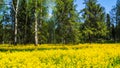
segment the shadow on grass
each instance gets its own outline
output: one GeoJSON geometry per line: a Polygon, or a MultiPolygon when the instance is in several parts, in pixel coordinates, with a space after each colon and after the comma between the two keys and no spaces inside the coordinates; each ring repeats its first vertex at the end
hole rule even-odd
{"type": "MultiPolygon", "coordinates": [[[[57,50],[58,48],[39,48],[35,49],[0,49],[0,52],[9,52],[7,51],[12,52],[14,52],[19,51],[17,52],[22,51],[33,51],[37,50],[37,51],[50,50],[57,50]]],[[[68,48],[60,48],[59,49],[64,50],[68,50],[68,48]]]]}
{"type": "Polygon", "coordinates": [[[66,47],[56,48],[58,47],[52,48],[43,48],[45,47],[41,48],[13,48],[15,47],[11,48],[6,48],[8,47],[4,48],[0,48],[0,52],[5,52],[9,51],[10,52],[23,51],[33,51],[37,50],[37,51],[50,50],[67,50],[72,49],[76,50],[80,49],[93,48],[90,46],[84,46],[80,47],[72,47],[70,48],[66,47]]]}

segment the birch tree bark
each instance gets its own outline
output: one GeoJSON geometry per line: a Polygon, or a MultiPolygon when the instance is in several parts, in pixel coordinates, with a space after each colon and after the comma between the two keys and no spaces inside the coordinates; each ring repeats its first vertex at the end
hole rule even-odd
{"type": "Polygon", "coordinates": [[[18,14],[19,4],[19,0],[17,0],[16,5],[16,7],[13,2],[12,0],[13,9],[15,13],[15,17],[14,28],[14,43],[16,46],[17,42],[17,32],[18,20],[17,18],[18,14]]]}
{"type": "Polygon", "coordinates": [[[37,25],[38,27],[37,16],[37,0],[36,0],[35,5],[35,9],[36,7],[35,12],[35,46],[39,45],[38,44],[38,29],[37,25]]]}

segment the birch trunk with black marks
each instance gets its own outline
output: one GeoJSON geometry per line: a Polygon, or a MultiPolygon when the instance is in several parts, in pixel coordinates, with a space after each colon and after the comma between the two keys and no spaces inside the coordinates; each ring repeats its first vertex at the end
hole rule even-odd
{"type": "Polygon", "coordinates": [[[15,17],[14,28],[14,44],[17,45],[17,34],[18,30],[17,32],[18,22],[18,18],[17,20],[18,14],[19,4],[19,0],[17,0],[16,4],[16,8],[13,3],[12,1],[13,7],[13,9],[15,13],[15,17]]]}
{"type": "Polygon", "coordinates": [[[36,11],[37,7],[37,0],[36,0],[35,7],[36,8],[35,11],[35,46],[39,45],[38,44],[38,28],[37,25],[38,27],[37,16],[37,9],[36,11]]]}

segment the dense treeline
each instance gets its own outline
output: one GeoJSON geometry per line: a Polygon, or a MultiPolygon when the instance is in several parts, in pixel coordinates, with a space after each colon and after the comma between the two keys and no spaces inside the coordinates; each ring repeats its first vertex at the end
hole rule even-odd
{"type": "Polygon", "coordinates": [[[0,43],[22,44],[31,44],[35,43],[36,46],[37,44],[54,43],[70,44],[85,43],[100,42],[111,41],[116,42],[120,41],[120,0],[117,0],[116,6],[111,10],[109,14],[108,15],[105,11],[105,8],[103,7],[98,3],[97,4],[97,0],[84,0],[85,7],[83,8],[85,9],[80,10],[80,12],[76,10],[76,5],[74,0],[0,0],[0,43]]]}

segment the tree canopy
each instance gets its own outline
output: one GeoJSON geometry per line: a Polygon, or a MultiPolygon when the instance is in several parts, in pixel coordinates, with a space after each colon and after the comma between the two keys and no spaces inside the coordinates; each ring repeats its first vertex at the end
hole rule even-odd
{"type": "Polygon", "coordinates": [[[116,6],[114,8],[114,12],[112,9],[111,13],[107,13],[105,12],[105,8],[100,5],[97,1],[98,0],[84,0],[84,4],[85,6],[80,12],[76,10],[76,7],[75,0],[0,0],[0,43],[23,44],[33,44],[33,42],[36,46],[38,44],[57,43],[67,44],[86,43],[96,42],[111,41],[119,41],[120,39],[120,35],[119,37],[120,31],[120,0],[117,0],[116,6]],[[113,23],[115,22],[116,24],[113,23]]]}

